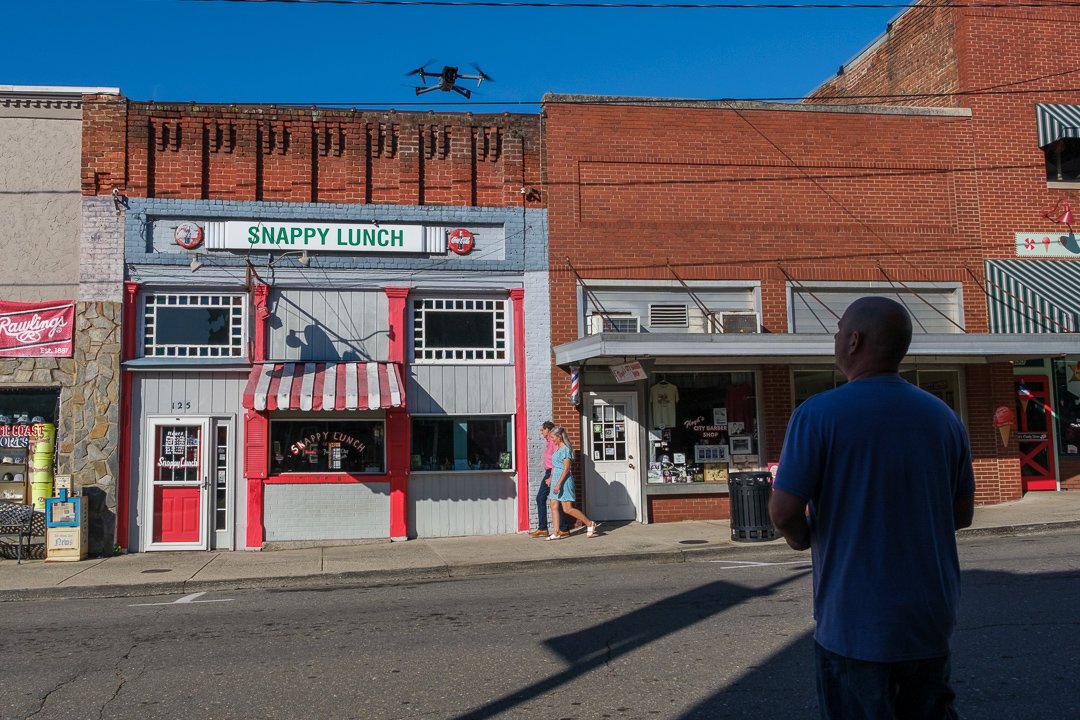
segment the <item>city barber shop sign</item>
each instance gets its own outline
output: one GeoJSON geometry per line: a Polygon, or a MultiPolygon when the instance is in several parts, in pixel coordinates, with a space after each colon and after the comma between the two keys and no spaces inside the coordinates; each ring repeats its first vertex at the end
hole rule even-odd
{"type": "Polygon", "coordinates": [[[206,222],[206,249],[211,250],[243,250],[253,252],[280,252],[291,251],[334,252],[358,255],[377,254],[426,253],[424,227],[420,225],[394,225],[369,222],[345,223],[324,223],[249,221],[206,222]]]}

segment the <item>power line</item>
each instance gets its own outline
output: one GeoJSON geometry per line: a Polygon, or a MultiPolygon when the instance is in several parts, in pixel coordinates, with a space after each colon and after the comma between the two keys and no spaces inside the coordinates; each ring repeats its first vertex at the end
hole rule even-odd
{"type": "Polygon", "coordinates": [[[972,8],[991,9],[1076,7],[1076,3],[1069,0],[1046,0],[1034,2],[982,2],[978,1],[960,2],[944,1],[940,2],[890,3],[879,4],[865,3],[657,3],[629,2],[579,2],[581,3],[514,0],[181,0],[187,2],[226,2],[244,4],[272,4],[414,7],[528,8],[579,9],[647,9],[676,10],[787,10],[916,9],[972,8]]]}

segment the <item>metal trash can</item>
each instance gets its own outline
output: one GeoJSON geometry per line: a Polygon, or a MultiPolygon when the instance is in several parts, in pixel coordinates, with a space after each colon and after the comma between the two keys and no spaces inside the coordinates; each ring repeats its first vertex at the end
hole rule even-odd
{"type": "Polygon", "coordinates": [[[729,474],[729,492],[731,539],[735,541],[746,542],[767,541],[776,539],[778,535],[769,517],[768,505],[772,487],[772,475],[768,472],[737,472],[729,474]]]}

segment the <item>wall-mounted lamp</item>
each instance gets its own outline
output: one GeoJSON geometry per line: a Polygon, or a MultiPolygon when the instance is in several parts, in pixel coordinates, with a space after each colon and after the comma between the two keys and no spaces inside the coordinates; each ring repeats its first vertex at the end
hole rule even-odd
{"type": "Polygon", "coordinates": [[[299,264],[304,267],[308,267],[312,259],[307,250],[305,249],[301,251],[289,251],[280,255],[269,263],[268,267],[274,267],[283,259],[290,256],[296,256],[296,259],[299,264]]]}
{"type": "Polygon", "coordinates": [[[190,268],[191,272],[195,272],[200,269],[203,265],[202,261],[199,258],[199,254],[193,254],[191,259],[190,268]]]}

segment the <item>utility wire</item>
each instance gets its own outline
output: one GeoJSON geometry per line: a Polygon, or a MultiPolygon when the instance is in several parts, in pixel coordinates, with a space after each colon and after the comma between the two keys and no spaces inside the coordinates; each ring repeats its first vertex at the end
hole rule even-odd
{"type": "Polygon", "coordinates": [[[1034,2],[982,2],[978,1],[960,2],[885,3],[881,4],[865,3],[654,3],[628,2],[583,2],[579,3],[511,0],[252,0],[181,0],[187,2],[226,2],[244,4],[272,4],[416,7],[530,8],[583,9],[653,9],[676,10],[780,10],[921,9],[964,8],[1042,8],[1075,7],[1076,3],[1069,0],[1049,0],[1034,2]]]}

